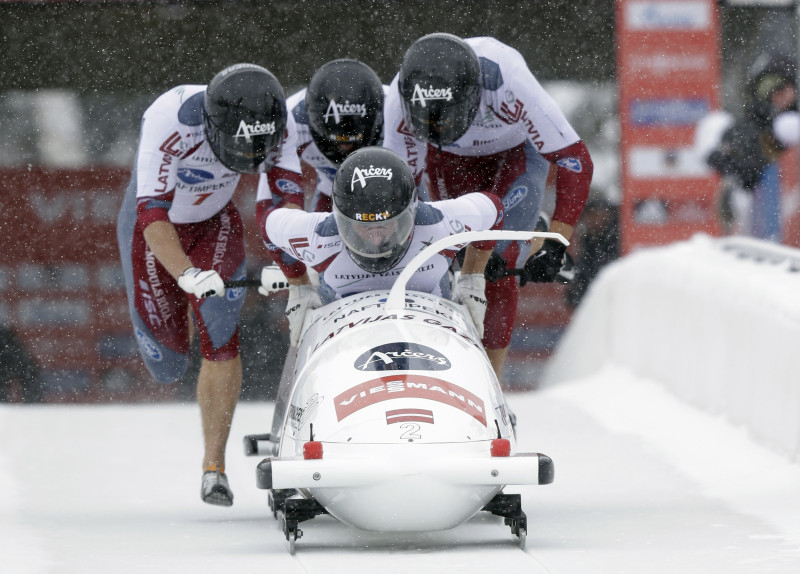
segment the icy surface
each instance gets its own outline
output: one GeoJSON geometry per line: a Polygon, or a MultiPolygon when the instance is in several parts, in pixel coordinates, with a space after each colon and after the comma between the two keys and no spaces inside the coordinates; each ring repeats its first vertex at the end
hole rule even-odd
{"type": "Polygon", "coordinates": [[[673,398],[654,382],[637,380],[624,370],[610,368],[597,375],[529,394],[514,394],[509,399],[519,418],[521,449],[542,451],[554,459],[557,477],[552,485],[519,489],[529,521],[527,547],[521,551],[500,518],[481,514],[455,530],[425,534],[398,535],[358,532],[324,515],[304,524],[296,555],[291,556],[267,506],[265,493],[255,488],[255,458],[245,458],[239,445],[243,434],[266,431],[273,406],[269,403],[242,403],[237,411],[229,449],[228,471],[236,499],[232,509],[206,506],[199,499],[201,449],[198,408],[193,405],[117,406],[0,406],[0,488],[0,550],[4,573],[130,573],[276,572],[289,573],[386,572],[486,572],[498,567],[523,572],[676,572],[733,573],[800,572],[800,467],[752,442],[744,431],[673,398]]]}
{"type": "Polygon", "coordinates": [[[788,259],[769,263],[721,255],[703,240],[654,253],[657,265],[642,253],[613,273],[627,279],[589,295],[554,358],[550,384],[535,392],[508,396],[519,419],[519,450],[544,452],[555,460],[554,484],[505,490],[522,493],[529,524],[526,549],[522,550],[500,518],[482,513],[451,531],[404,535],[358,532],[325,515],[300,524],[304,533],[292,557],[267,505],[266,493],[255,488],[255,459],[242,455],[241,436],[270,430],[272,403],[240,403],[229,442],[228,473],[236,498],[232,509],[204,505],[199,498],[202,451],[199,410],[196,405],[86,406],[0,406],[0,573],[50,574],[277,572],[282,574],[502,572],[548,573],[749,574],[800,572],[800,464],[790,462],[797,435],[768,440],[798,426],[798,376],[785,366],[797,360],[797,273],[787,271],[788,259]],[[678,325],[689,310],[688,328],[663,328],[678,325]],[[648,272],[635,272],[641,258],[648,272]],[[740,312],[725,306],[739,301],[740,312]]]}

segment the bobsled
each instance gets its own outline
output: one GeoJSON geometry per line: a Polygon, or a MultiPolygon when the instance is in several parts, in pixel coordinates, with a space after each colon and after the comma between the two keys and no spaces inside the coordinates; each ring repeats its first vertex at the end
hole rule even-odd
{"type": "Polygon", "coordinates": [[[472,241],[491,239],[527,240],[536,237],[552,237],[567,243],[560,234],[541,232],[486,231],[461,233],[439,240],[418,254],[398,276],[391,290],[363,292],[340,299],[307,314],[300,344],[289,351],[278,392],[270,433],[244,436],[245,455],[267,455],[256,467],[256,487],[269,491],[269,506],[280,525],[292,551],[303,533],[298,524],[324,513],[360,530],[388,532],[414,532],[453,529],[483,510],[502,517],[523,546],[528,523],[518,494],[503,494],[504,486],[550,484],[554,477],[554,462],[543,453],[518,451],[511,417],[499,383],[466,308],[442,297],[405,289],[412,272],[440,250],[472,241]]]}

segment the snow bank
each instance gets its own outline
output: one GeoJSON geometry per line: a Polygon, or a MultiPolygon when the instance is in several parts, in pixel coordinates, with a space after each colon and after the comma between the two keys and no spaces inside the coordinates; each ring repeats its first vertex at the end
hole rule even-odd
{"type": "Polygon", "coordinates": [[[625,366],[638,376],[658,381],[683,400],[745,426],[759,442],[800,462],[800,250],[745,238],[715,239],[699,235],[691,240],[660,248],[642,249],[608,266],[596,279],[574,316],[545,372],[545,383],[551,384],[592,374],[609,364],[625,366]]]}

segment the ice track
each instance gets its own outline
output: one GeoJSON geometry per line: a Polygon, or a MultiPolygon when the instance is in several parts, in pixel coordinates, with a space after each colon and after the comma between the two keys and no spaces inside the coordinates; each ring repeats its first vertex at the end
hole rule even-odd
{"type": "Polygon", "coordinates": [[[239,441],[244,434],[261,431],[271,418],[271,403],[243,403],[237,411],[229,449],[228,472],[236,498],[231,510],[203,505],[199,499],[201,449],[198,408],[192,405],[74,407],[64,406],[0,406],[0,549],[4,572],[78,574],[268,572],[325,574],[363,572],[450,572],[603,573],[607,572],[688,573],[797,573],[800,566],[800,467],[754,444],[744,432],[674,400],[655,384],[634,380],[621,372],[608,372],[525,395],[511,395],[510,403],[520,418],[520,446],[549,453],[556,464],[555,484],[520,489],[529,524],[526,549],[521,550],[499,518],[482,513],[455,530],[422,534],[376,534],[353,530],[324,515],[302,524],[303,533],[293,557],[266,504],[266,493],[255,488],[254,468],[257,460],[242,455],[239,441]]]}

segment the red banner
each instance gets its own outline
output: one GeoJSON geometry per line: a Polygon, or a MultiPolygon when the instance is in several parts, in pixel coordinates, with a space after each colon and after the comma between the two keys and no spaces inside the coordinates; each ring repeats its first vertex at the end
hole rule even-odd
{"type": "Polygon", "coordinates": [[[656,245],[687,238],[697,232],[718,233],[714,200],[717,179],[692,151],[697,121],[719,106],[718,88],[720,71],[719,18],[716,0],[617,0],[616,11],[617,37],[617,61],[621,131],[621,180],[623,191],[621,211],[621,240],[624,253],[639,245],[656,245]]]}
{"type": "MultiPolygon", "coordinates": [[[[144,369],[132,332],[116,236],[117,215],[130,177],[129,170],[102,168],[74,170],[37,169],[0,170],[0,209],[4,215],[0,227],[7,241],[0,264],[0,318],[19,335],[41,367],[45,398],[49,400],[119,400],[168,396],[175,390],[153,383],[144,369]]],[[[236,200],[245,222],[250,263],[267,261],[267,252],[260,240],[254,221],[256,179],[248,175],[240,184],[236,200]]]]}

